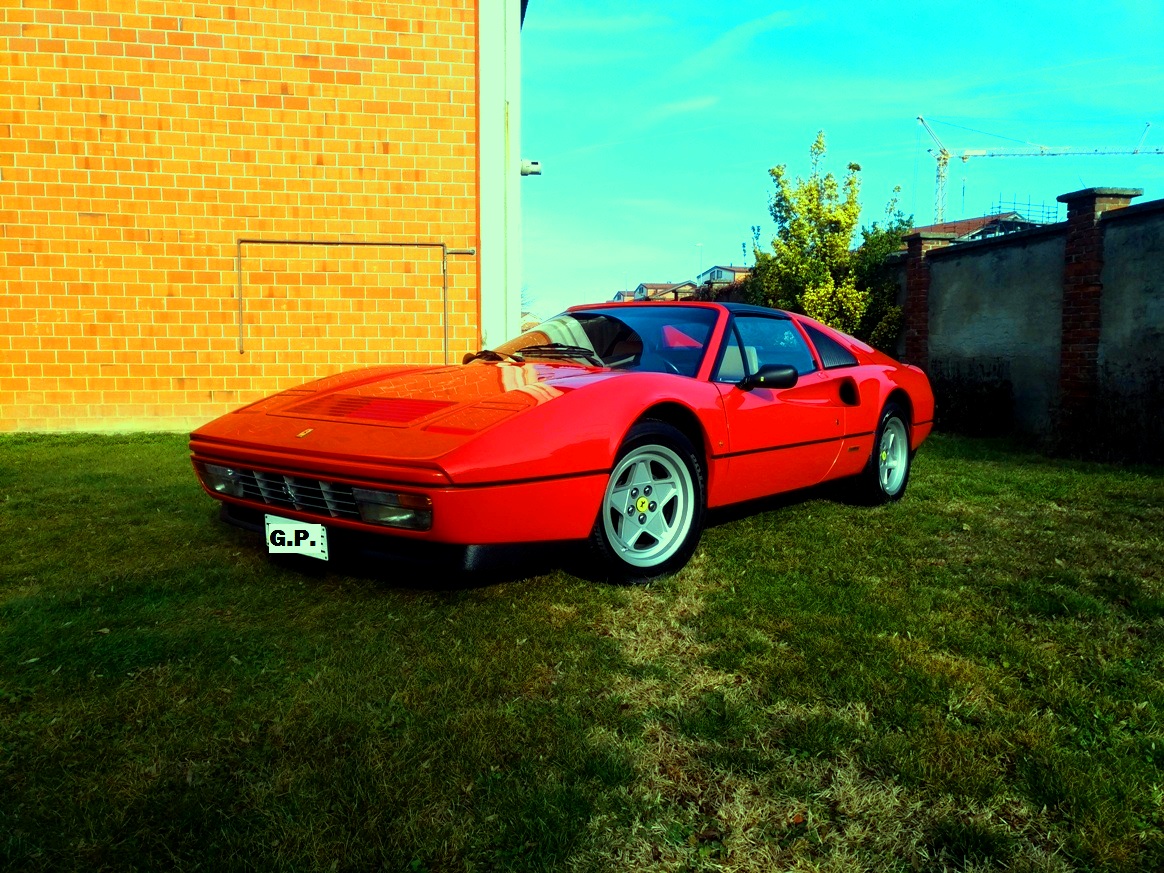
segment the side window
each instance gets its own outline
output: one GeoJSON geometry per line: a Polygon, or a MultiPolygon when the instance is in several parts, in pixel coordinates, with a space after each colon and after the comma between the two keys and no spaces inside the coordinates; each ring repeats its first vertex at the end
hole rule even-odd
{"type": "Polygon", "coordinates": [[[714,379],[719,382],[739,383],[747,374],[745,369],[744,358],[736,331],[730,326],[724,340],[724,352],[714,379]]]}
{"type": "Polygon", "coordinates": [[[766,365],[792,365],[801,376],[816,369],[815,360],[805,341],[793,323],[786,319],[746,315],[735,318],[736,330],[742,350],[742,357],[749,374],[766,365]]]}
{"type": "Polygon", "coordinates": [[[809,337],[815,346],[825,369],[855,366],[859,363],[851,352],[830,336],[809,324],[803,324],[809,337]]]}

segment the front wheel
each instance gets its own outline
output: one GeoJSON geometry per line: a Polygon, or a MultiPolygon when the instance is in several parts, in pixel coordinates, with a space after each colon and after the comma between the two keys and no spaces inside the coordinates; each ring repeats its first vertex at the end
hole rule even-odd
{"type": "Polygon", "coordinates": [[[702,465],[691,442],[681,431],[663,422],[647,421],[634,425],[620,449],[606,486],[600,511],[591,535],[594,550],[610,572],[620,579],[643,580],[677,570],[687,563],[695,549],[701,533],[706,500],[702,465]]]}
{"type": "Polygon", "coordinates": [[[890,403],[883,410],[875,436],[872,454],[866,467],[860,476],[859,487],[860,496],[869,504],[880,504],[900,500],[904,493],[909,480],[911,459],[908,419],[905,412],[896,404],[890,403]]]}

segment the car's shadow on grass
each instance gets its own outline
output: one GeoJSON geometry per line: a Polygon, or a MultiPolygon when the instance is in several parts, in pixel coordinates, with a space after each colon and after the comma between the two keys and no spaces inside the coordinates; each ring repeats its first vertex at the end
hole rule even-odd
{"type": "Polygon", "coordinates": [[[863,501],[859,497],[850,481],[840,480],[780,494],[709,510],[705,518],[704,529],[713,528],[732,523],[748,517],[780,510],[788,507],[815,500],[821,500],[844,505],[862,505],[863,501]]]}
{"type": "Polygon", "coordinates": [[[387,550],[375,543],[360,542],[361,538],[338,537],[339,542],[326,562],[299,555],[268,555],[272,564],[308,578],[322,581],[332,576],[342,576],[366,581],[386,588],[436,592],[478,589],[505,583],[521,581],[562,571],[585,577],[588,554],[584,543],[560,542],[481,547],[387,550]]]}
{"type": "Polygon", "coordinates": [[[364,533],[343,528],[329,528],[327,561],[296,554],[268,553],[263,528],[249,519],[244,522],[232,521],[221,509],[206,519],[209,526],[220,531],[223,536],[235,536],[238,546],[264,558],[272,567],[324,585],[330,579],[344,577],[395,590],[440,591],[467,590],[526,579],[559,571],[574,572],[583,565],[587,552],[584,543],[557,542],[491,546],[456,547],[364,533]]]}
{"type": "MultiPolygon", "coordinates": [[[[334,576],[349,577],[389,588],[439,592],[478,589],[563,572],[595,584],[627,584],[608,575],[596,561],[586,541],[566,541],[487,546],[451,547],[408,541],[404,542],[343,530],[332,530],[327,562],[300,555],[272,554],[266,556],[272,565],[306,578],[322,582],[334,576]]],[[[705,529],[731,524],[741,519],[817,499],[848,504],[855,503],[850,485],[840,481],[707,511],[704,521],[705,529]]],[[[258,548],[262,548],[260,534],[258,548]]]]}

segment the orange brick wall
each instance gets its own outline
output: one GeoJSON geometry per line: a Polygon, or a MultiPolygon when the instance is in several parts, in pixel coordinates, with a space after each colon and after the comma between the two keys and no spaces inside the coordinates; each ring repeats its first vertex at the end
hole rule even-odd
{"type": "Polygon", "coordinates": [[[477,0],[426,0],[418,4],[336,0],[247,0],[229,3],[158,0],[3,0],[0,17],[0,430],[188,427],[273,390],[353,365],[443,361],[445,330],[452,360],[478,342],[479,276],[476,257],[450,255],[446,329],[439,250],[307,245],[244,245],[237,263],[238,239],[326,241],[433,241],[458,249],[478,246],[477,0]],[[237,291],[242,275],[242,326],[237,291]]]}

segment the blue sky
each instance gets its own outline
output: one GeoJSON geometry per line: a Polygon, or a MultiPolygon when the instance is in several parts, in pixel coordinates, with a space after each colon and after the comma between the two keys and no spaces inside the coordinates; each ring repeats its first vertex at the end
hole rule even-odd
{"type": "MultiPolygon", "coordinates": [[[[1083,2],[871,3],[840,2],[787,5],[737,0],[714,3],[652,0],[531,0],[522,35],[522,153],[542,163],[543,175],[522,180],[524,285],[543,316],[572,304],[605,299],[640,282],[681,281],[714,264],[750,263],[750,226],[761,225],[763,246],[775,232],[767,207],[772,187],[767,170],[782,162],[794,174],[808,174],[808,149],[818,129],[827,133],[827,167],[840,177],[849,161],[861,164],[862,224],[880,219],[896,185],[901,208],[921,226],[933,221],[935,160],[927,151],[934,143],[915,118],[924,115],[950,151],[1026,145],[1133,148],[1151,121],[1145,148],[1164,148],[1164,9],[1159,0],[1083,2]]],[[[1057,195],[1091,186],[1143,187],[1143,200],[1164,198],[1164,155],[1131,157],[974,158],[950,163],[946,219],[987,213],[1000,199],[1054,205],[1057,195]]]]}

